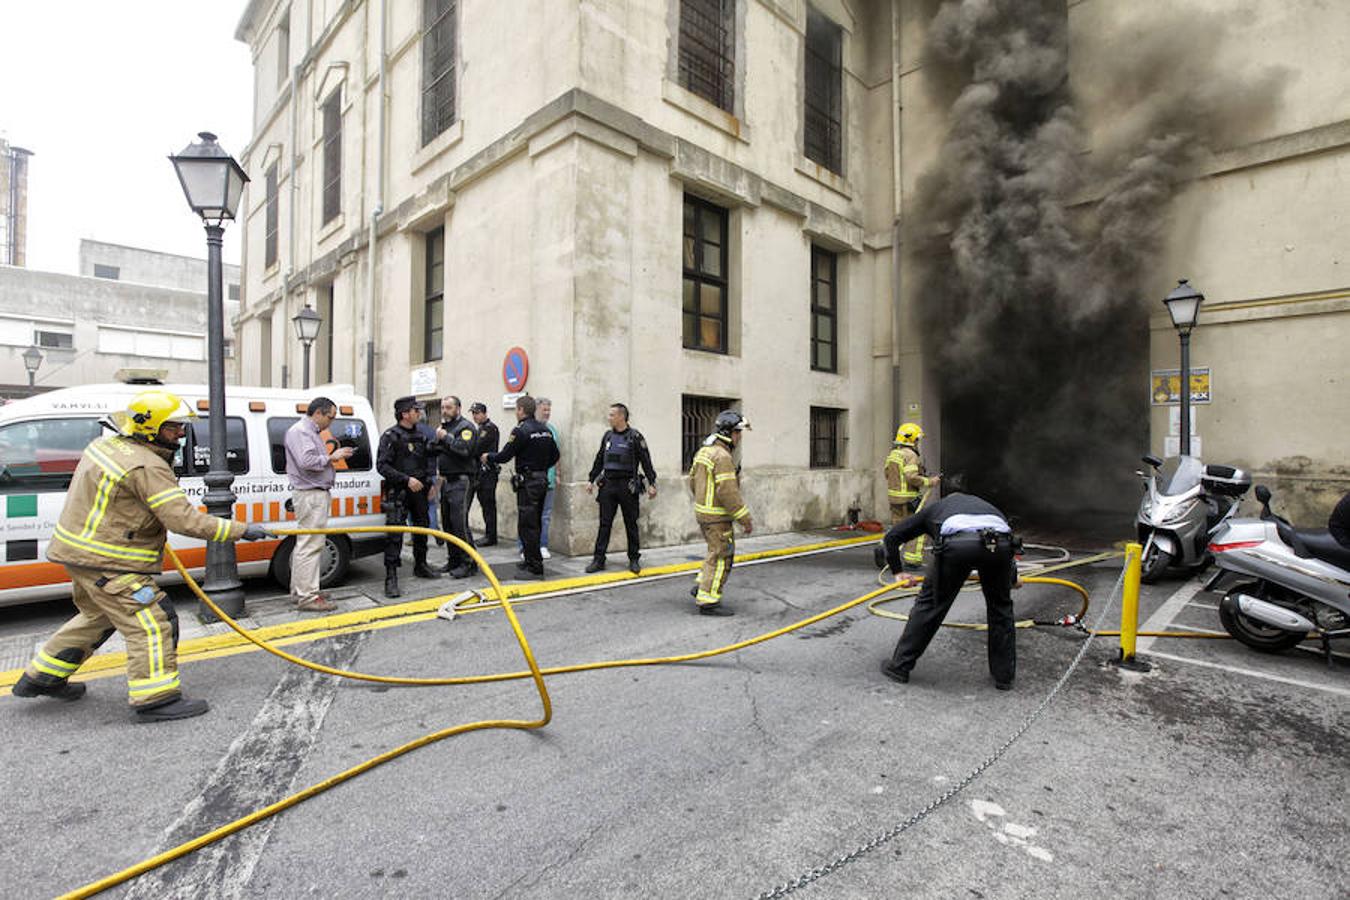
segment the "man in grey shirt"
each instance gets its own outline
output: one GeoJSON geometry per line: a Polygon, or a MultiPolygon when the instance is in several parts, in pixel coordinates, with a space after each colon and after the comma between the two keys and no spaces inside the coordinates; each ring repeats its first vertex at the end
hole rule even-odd
{"type": "MultiPolygon", "coordinates": [[[[317,397],[309,403],[306,417],[300,419],[289,428],[284,439],[286,471],[291,488],[297,528],[319,529],[327,527],[330,504],[330,492],[335,480],[335,461],[348,459],[355,451],[349,447],[338,447],[330,452],[322,435],[330,426],[337,414],[336,404],[328,397],[317,397]]],[[[292,554],[291,593],[298,610],[308,612],[328,612],[338,608],[320,592],[320,560],[326,539],[325,535],[296,535],[292,554]]]]}

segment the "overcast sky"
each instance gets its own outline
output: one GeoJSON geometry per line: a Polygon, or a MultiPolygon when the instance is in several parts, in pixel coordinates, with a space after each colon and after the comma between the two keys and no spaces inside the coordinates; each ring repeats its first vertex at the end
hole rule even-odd
{"type": "MultiPolygon", "coordinates": [[[[200,219],[191,214],[167,156],[184,148],[199,131],[213,131],[226,151],[238,157],[251,135],[252,66],[249,48],[232,37],[246,0],[0,0],[0,135],[35,154],[29,161],[27,265],[31,269],[77,273],[79,239],[84,237],[204,258],[205,242],[200,219]]],[[[226,226],[224,261],[238,263],[238,223],[226,226]]]]}

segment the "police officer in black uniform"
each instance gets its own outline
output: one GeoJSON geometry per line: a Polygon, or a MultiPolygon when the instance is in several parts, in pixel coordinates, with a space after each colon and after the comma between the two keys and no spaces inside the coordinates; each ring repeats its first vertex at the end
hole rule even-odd
{"type": "MultiPolygon", "coordinates": [[[[443,530],[473,546],[473,538],[468,526],[468,503],[472,496],[479,464],[478,432],[473,423],[461,415],[460,398],[450,395],[443,399],[441,407],[442,423],[435,433],[436,456],[442,480],[440,503],[440,517],[443,530]]],[[[478,570],[471,556],[453,543],[447,543],[447,561],[443,570],[456,578],[466,578],[478,570]]]]}
{"type": "Polygon", "coordinates": [[[540,546],[543,503],[548,490],[547,470],[560,459],[560,452],[549,428],[535,418],[536,402],[533,397],[524,396],[517,399],[515,411],[518,424],[501,450],[494,454],[482,453],[482,462],[500,464],[515,459],[516,473],[512,479],[512,487],[516,494],[518,507],[518,532],[524,548],[524,561],[516,566],[526,578],[544,578],[544,571],[540,546]]]}
{"type": "Polygon", "coordinates": [[[610,428],[603,436],[588,478],[587,491],[592,492],[598,485],[599,526],[591,563],[585,568],[588,574],[605,568],[607,551],[616,511],[621,509],[626,533],[629,570],[635,574],[640,572],[640,550],[638,526],[639,499],[644,487],[644,476],[650,498],[656,496],[656,476],[645,437],[628,423],[629,409],[622,403],[614,403],[609,407],[608,416],[610,428]]]}
{"type": "MultiPolygon", "coordinates": [[[[479,501],[484,521],[485,538],[475,547],[489,547],[497,544],[497,514],[496,493],[499,477],[500,467],[494,463],[480,463],[474,494],[469,503],[470,510],[474,496],[479,501]]],[[[479,441],[478,447],[479,453],[496,454],[500,445],[499,427],[489,419],[486,405],[481,402],[475,402],[470,407],[470,413],[478,429],[479,441]]]]}
{"type": "Polygon", "coordinates": [[[891,659],[881,666],[883,674],[900,683],[908,683],[910,671],[933,638],[971,571],[977,571],[986,602],[988,629],[988,664],[998,690],[1011,690],[1016,665],[1014,613],[1010,590],[1016,583],[1015,538],[1004,514],[987,501],[969,494],[955,492],[897,523],[886,533],[884,544],[890,570],[899,581],[904,576],[899,547],[923,533],[934,539],[934,552],[925,574],[924,582],[891,659]]]}
{"type": "MultiPolygon", "coordinates": [[[[429,527],[428,490],[434,476],[434,450],[429,443],[425,432],[419,428],[421,405],[412,395],[396,399],[394,407],[398,421],[381,435],[377,454],[376,469],[383,479],[383,505],[388,526],[408,525],[429,527]]],[[[386,573],[385,596],[392,599],[401,595],[397,577],[400,564],[403,539],[403,533],[389,533],[386,538],[384,556],[386,573]]],[[[427,538],[425,534],[416,534],[412,536],[415,577],[432,578],[438,577],[427,565],[427,538]]]]}

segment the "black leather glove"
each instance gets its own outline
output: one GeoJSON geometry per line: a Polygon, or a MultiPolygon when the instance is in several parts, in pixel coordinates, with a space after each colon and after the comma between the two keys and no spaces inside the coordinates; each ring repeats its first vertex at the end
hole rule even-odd
{"type": "Polygon", "coordinates": [[[276,536],[261,526],[256,524],[249,524],[243,536],[243,540],[252,541],[276,536]]]}

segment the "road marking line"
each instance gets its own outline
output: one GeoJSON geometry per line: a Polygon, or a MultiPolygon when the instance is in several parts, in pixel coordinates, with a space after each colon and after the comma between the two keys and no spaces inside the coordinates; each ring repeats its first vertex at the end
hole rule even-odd
{"type": "MultiPolygon", "coordinates": [[[[1167,630],[1173,620],[1203,586],[1201,581],[1195,579],[1186,583],[1167,599],[1164,603],[1138,630],[1142,632],[1167,630]]],[[[1150,637],[1140,637],[1137,642],[1137,653],[1145,653],[1157,639],[1150,637]]]]}
{"type": "MultiPolygon", "coordinates": [[[[234,740],[196,797],[188,802],[177,820],[163,833],[159,850],[169,849],[291,794],[302,766],[317,742],[325,717],[338,691],[338,680],[309,670],[288,666],[244,733],[234,740]]],[[[140,876],[127,893],[127,900],[172,896],[225,900],[250,896],[249,884],[278,818],[271,817],[242,832],[203,848],[189,857],[140,876]]],[[[325,665],[348,669],[354,663],[367,637],[363,632],[332,639],[318,646],[316,654],[325,665]]]]}
{"type": "Polygon", "coordinates": [[[1179,656],[1163,652],[1153,652],[1149,656],[1162,659],[1235,673],[1299,687],[1327,692],[1342,696],[1350,697],[1350,689],[1341,688],[1268,673],[1246,668],[1179,656]]]}

